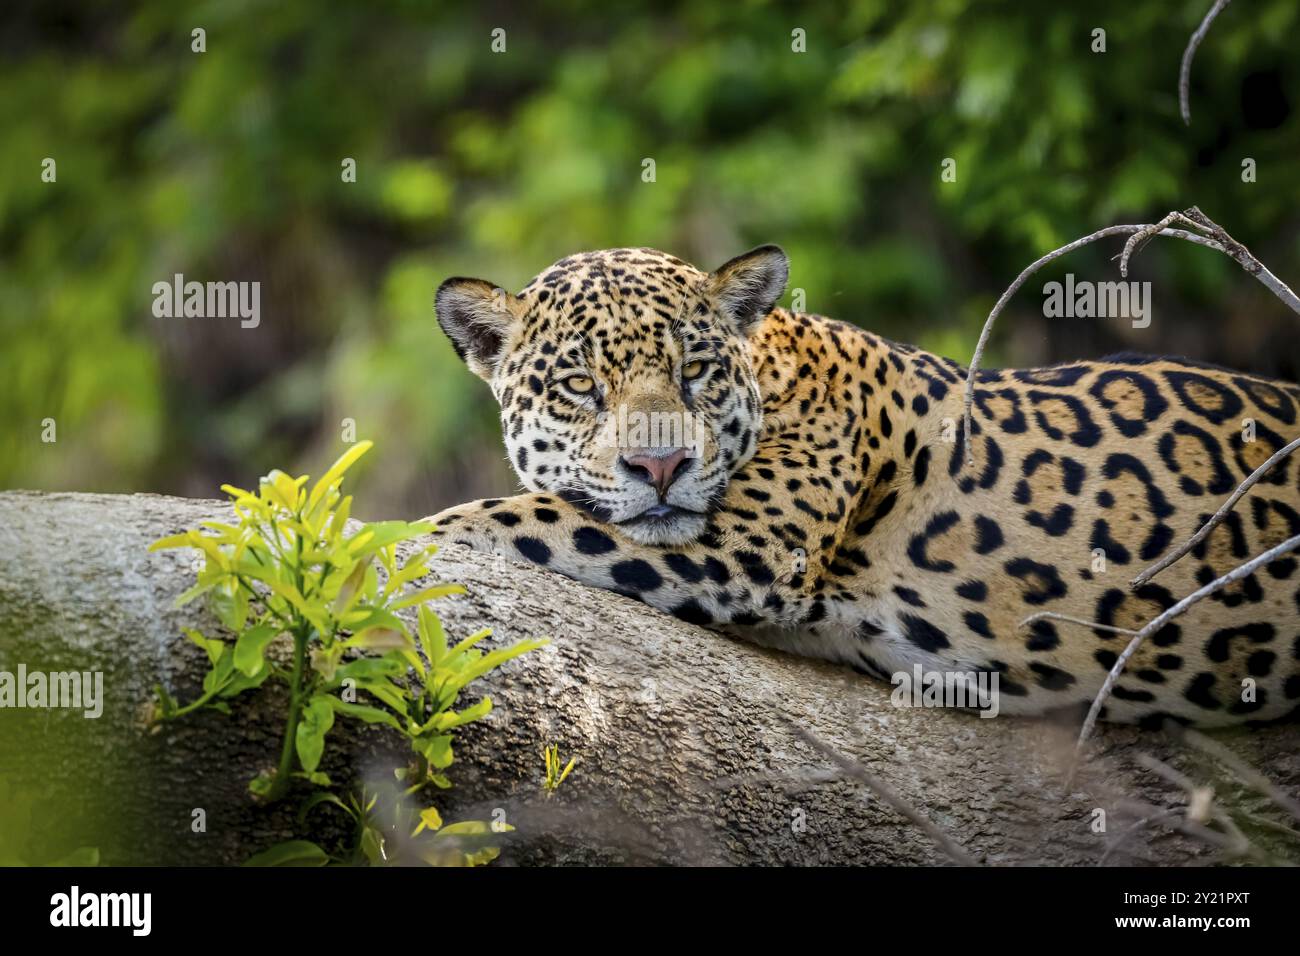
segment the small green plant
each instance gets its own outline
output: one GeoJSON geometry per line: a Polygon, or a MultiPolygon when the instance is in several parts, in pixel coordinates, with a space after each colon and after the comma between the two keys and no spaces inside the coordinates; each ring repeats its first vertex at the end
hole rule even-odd
{"type": "Polygon", "coordinates": [[[288,685],[289,704],[277,767],[250,782],[250,791],[268,802],[284,797],[293,778],[328,787],[329,777],[319,770],[326,738],[337,716],[390,726],[408,738],[415,758],[400,774],[409,795],[428,785],[451,786],[444,772],[452,762],[452,731],[489,713],[493,704],[488,696],[457,712],[453,704],[467,684],[510,659],[547,643],[531,639],[485,653],[473,647],[491,632],[482,630],[449,648],[439,620],[424,602],[465,591],[458,585],[437,584],[406,590],[428,574],[427,562],[437,550],[433,545],[414,551],[399,567],[396,545],[433,530],[429,523],[392,521],[364,524],[348,533],[352,499],[339,491],[344,474],[373,444],[365,440],[346,452],[308,491],[306,475],[295,479],[275,470],[260,481],[257,494],[227,485],[239,523],[207,521],[198,528],[156,541],[150,549],[195,548],[205,557],[195,585],[178,598],[178,606],[205,595],[219,620],[235,637],[233,642],[186,629],[187,636],[206,652],[211,666],[197,699],[183,706],[160,686],[153,719],[172,720],[205,706],[228,712],[231,699],[274,678],[288,685]],[[267,647],[282,634],[293,641],[291,664],[287,668],[267,658],[267,647]],[[395,612],[418,604],[419,654],[409,627],[395,612]]]}
{"type": "Polygon", "coordinates": [[[278,844],[248,860],[246,866],[398,866],[405,865],[472,866],[483,865],[497,858],[502,834],[515,829],[504,822],[467,821],[446,825],[435,807],[419,809],[407,799],[408,795],[392,788],[375,789],[363,788],[359,793],[349,794],[346,801],[328,792],[318,792],[304,806],[299,819],[302,824],[310,811],[317,806],[333,806],[342,811],[351,823],[351,838],[332,855],[312,841],[296,840],[278,844]]]}
{"type": "Polygon", "coordinates": [[[562,770],[558,745],[552,744],[544,749],[544,754],[546,774],[543,784],[543,792],[548,797],[552,796],[574,768],[577,761],[576,757],[571,758],[562,770]]]}

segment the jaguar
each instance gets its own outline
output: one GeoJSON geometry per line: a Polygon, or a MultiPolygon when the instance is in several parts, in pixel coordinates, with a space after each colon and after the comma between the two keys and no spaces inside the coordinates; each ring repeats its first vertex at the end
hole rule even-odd
{"type": "MultiPolygon", "coordinates": [[[[790,266],[781,248],[767,244],[706,273],[664,252],[626,247],[561,258],[515,295],[480,279],[450,278],[435,293],[436,319],[468,369],[487,382],[499,406],[505,447],[525,492],[458,505],[431,517],[443,542],[497,553],[632,597],[681,619],[795,653],[835,661],[880,678],[915,670],[997,675],[1002,713],[1032,715],[1087,707],[1134,633],[1181,598],[1300,532],[1300,463],[1286,459],[1269,471],[1220,524],[1185,556],[1136,588],[1130,579],[1196,533],[1240,482],[1295,436],[1300,390],[1292,384],[1181,359],[1123,355],[1040,368],[979,370],[976,377],[968,448],[962,423],[967,370],[956,362],[840,321],[781,308],[790,266]]],[[[1142,723],[1169,719],[1207,726],[1281,718],[1300,705],[1300,584],[1295,557],[1285,553],[1174,616],[1139,646],[1104,705],[1103,720],[1142,723]]]]}

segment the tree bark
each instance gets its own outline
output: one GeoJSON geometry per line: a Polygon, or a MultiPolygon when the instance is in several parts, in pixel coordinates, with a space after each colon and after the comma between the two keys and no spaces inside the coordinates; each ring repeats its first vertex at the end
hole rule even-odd
{"type": "MultiPolygon", "coordinates": [[[[435,800],[445,820],[504,818],[517,828],[501,863],[924,864],[950,861],[935,840],[793,732],[799,726],[885,783],[975,859],[990,864],[1095,864],[1140,815],[1124,801],[1180,807],[1186,795],[1140,766],[1136,757],[1150,753],[1216,789],[1220,804],[1282,822],[1278,809],[1217,766],[1159,733],[1104,727],[1094,755],[1069,785],[1065,774],[1078,724],[892,706],[889,686],[840,668],[758,648],[670,618],[625,597],[590,589],[542,569],[449,546],[435,558],[435,574],[466,585],[469,593],[434,605],[453,639],[490,625],[493,644],[549,635],[552,644],[509,663],[472,686],[474,699],[489,693],[497,706],[487,719],[462,731],[450,773],[455,785],[435,800]],[[551,742],[580,763],[553,799],[541,797],[542,748],[551,742]]],[[[281,839],[310,836],[317,814],[298,824],[298,799],[262,808],[247,795],[247,780],[276,761],[285,695],[269,687],[234,700],[231,716],[202,711],[146,733],[142,719],[159,682],[184,701],[196,697],[207,659],[181,635],[183,625],[221,633],[200,602],[177,611],[171,602],[194,580],[189,551],[147,552],[150,541],[231,513],[226,503],[165,497],[9,492],[0,494],[0,669],[103,671],[106,704],[98,720],[65,710],[0,711],[0,850],[6,823],[27,837],[27,853],[52,857],[92,844],[108,864],[231,864],[281,839]],[[24,795],[34,804],[25,831],[14,802],[24,795]]],[[[339,719],[327,740],[325,768],[341,789],[403,760],[402,743],[391,731],[339,719]]],[[[1293,725],[1231,731],[1215,735],[1290,794],[1300,792],[1300,733],[1293,725]]],[[[1129,832],[1107,863],[1187,864],[1215,852],[1199,838],[1170,831],[1167,819],[1129,832]]],[[[1273,844],[1265,834],[1260,844],[1294,857],[1296,843],[1273,844]]]]}

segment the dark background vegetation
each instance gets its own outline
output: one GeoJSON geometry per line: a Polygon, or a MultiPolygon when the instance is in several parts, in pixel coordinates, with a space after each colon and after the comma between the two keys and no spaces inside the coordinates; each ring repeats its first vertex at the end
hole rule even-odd
{"type": "MultiPolygon", "coordinates": [[[[512,490],[489,390],[462,367],[434,324],[432,292],[447,275],[477,275],[516,290],[551,261],[576,250],[622,245],[654,245],[709,268],[762,241],[784,245],[809,308],[966,361],[992,302],[1024,265],[1048,250],[1109,223],[1150,221],[1196,202],[1293,286],[1300,282],[1299,4],[1286,0],[1231,4],[1215,23],[1194,64],[1190,129],[1179,119],[1176,83],[1181,52],[1210,0],[1033,3],[864,1],[810,6],[748,2],[507,4],[386,2],[319,4],[298,0],[114,3],[6,2],[0,49],[0,487],[216,494],[221,481],[247,484],[273,466],[317,472],[339,451],[342,419],[379,443],[355,487],[365,516],[420,516],[457,500],[512,490]],[[179,271],[189,279],[262,282],[262,325],[245,330],[234,320],[153,318],[151,285],[179,271]],[[940,182],[942,158],[958,160],[958,182],[940,182]],[[40,182],[41,160],[57,159],[58,183],[40,182]],[[357,159],[358,182],[340,182],[342,158],[357,159]],[[56,418],[58,442],[41,443],[41,419],[56,418]],[[207,29],[207,53],[191,53],[191,29],[207,29]],[[1258,161],[1258,183],[1241,182],[1242,158],[1258,161]],[[493,28],[507,30],[507,53],[490,52],[493,28]],[[807,53],[791,53],[793,28],[807,30],[807,53]],[[1107,53],[1090,52],[1095,27],[1107,30],[1107,53]],[[641,181],[644,157],[656,159],[657,183],[641,181]]],[[[1040,364],[1127,349],[1180,354],[1296,379],[1296,317],[1223,256],[1171,240],[1157,241],[1138,258],[1134,278],[1154,282],[1154,323],[1143,332],[1113,320],[1043,318],[1041,284],[1065,274],[1112,280],[1119,240],[1077,253],[1031,280],[1002,319],[987,364],[1040,364]]]]}

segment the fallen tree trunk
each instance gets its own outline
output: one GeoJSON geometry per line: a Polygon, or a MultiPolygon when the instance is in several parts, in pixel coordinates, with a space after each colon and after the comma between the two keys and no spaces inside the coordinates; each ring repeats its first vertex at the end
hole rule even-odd
{"type": "MultiPolygon", "coordinates": [[[[1180,807],[1186,796],[1137,762],[1144,753],[1166,760],[1197,780],[1215,782],[1219,803],[1272,820],[1285,820],[1266,799],[1162,735],[1107,727],[1098,742],[1099,752],[1069,785],[1064,774],[1078,725],[892,707],[889,686],[838,668],[750,646],[659,614],[637,602],[493,556],[447,547],[434,562],[435,574],[465,584],[469,594],[437,603],[449,636],[491,626],[495,643],[548,635],[553,644],[517,659],[473,686],[498,706],[458,739],[452,790],[437,795],[444,819],[504,817],[518,829],[502,863],[915,864],[950,861],[939,842],[794,731],[796,726],[879,780],[971,857],[990,864],[1095,864],[1125,834],[1106,862],[1186,864],[1214,851],[1204,840],[1168,829],[1178,816],[1124,833],[1147,805],[1180,807]],[[580,764],[553,800],[541,798],[542,748],[552,742],[580,764]]],[[[98,720],[67,711],[0,711],[0,858],[8,823],[10,848],[50,858],[93,844],[105,863],[236,863],[277,840],[304,835],[294,799],[269,808],[255,805],[245,789],[250,777],[276,761],[284,701],[272,688],[240,697],[231,716],[201,711],[148,734],[141,719],[159,682],[186,701],[195,697],[207,660],[180,633],[185,625],[220,633],[202,606],[171,607],[194,577],[187,551],[148,553],[149,542],[230,512],[222,502],[161,497],[7,492],[0,499],[0,670],[103,671],[106,704],[98,720]]],[[[401,744],[390,731],[340,720],[331,732],[325,768],[343,786],[401,758],[401,744]]],[[[1300,734],[1292,726],[1217,735],[1289,794],[1300,791],[1300,734]]]]}

